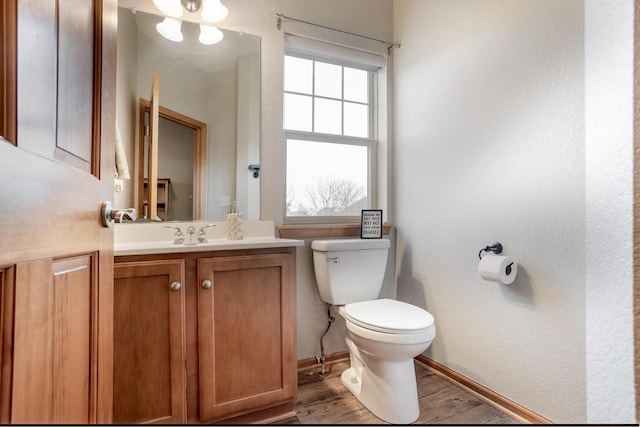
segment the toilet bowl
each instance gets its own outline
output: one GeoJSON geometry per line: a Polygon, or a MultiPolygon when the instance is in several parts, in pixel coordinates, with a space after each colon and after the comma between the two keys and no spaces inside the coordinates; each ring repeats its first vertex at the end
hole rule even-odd
{"type": "Polygon", "coordinates": [[[433,318],[428,312],[412,305],[388,299],[382,299],[349,304],[339,307],[338,313],[346,320],[347,332],[346,342],[349,349],[351,366],[340,375],[342,383],[363,405],[379,418],[390,423],[407,424],[417,420],[420,412],[418,403],[417,388],[413,358],[428,348],[435,336],[435,328],[433,318]]]}
{"type": "Polygon", "coordinates": [[[339,314],[345,319],[347,330],[346,343],[350,353],[350,367],[340,375],[342,384],[369,410],[379,418],[390,423],[407,424],[417,420],[420,414],[413,358],[428,348],[436,334],[433,316],[425,310],[410,304],[390,299],[378,299],[384,275],[390,242],[385,239],[336,239],[312,241],[312,246],[316,279],[321,300],[338,308],[339,314]]]}

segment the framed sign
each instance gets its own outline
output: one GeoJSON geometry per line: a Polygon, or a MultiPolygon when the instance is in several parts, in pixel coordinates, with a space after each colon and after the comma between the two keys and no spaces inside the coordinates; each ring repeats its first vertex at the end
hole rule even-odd
{"type": "Polygon", "coordinates": [[[382,210],[362,210],[361,217],[361,239],[371,239],[382,238],[382,210]]]}

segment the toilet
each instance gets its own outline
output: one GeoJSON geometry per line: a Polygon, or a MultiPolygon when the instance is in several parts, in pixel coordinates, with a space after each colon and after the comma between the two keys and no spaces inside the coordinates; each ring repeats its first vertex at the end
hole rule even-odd
{"type": "Polygon", "coordinates": [[[413,358],[428,348],[435,336],[434,318],[430,313],[414,305],[390,299],[378,299],[385,272],[390,241],[386,239],[337,239],[333,240],[314,240],[311,246],[313,253],[315,275],[320,296],[323,301],[336,307],[346,322],[347,330],[346,342],[350,353],[350,367],[341,374],[341,382],[366,408],[383,421],[398,424],[406,424],[416,421],[419,416],[418,396],[413,358]]]}

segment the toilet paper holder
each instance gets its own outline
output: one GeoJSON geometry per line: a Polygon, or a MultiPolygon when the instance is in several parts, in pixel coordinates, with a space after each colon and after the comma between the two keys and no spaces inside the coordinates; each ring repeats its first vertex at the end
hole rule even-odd
{"type": "Polygon", "coordinates": [[[492,252],[497,255],[501,254],[503,249],[503,247],[501,243],[498,242],[491,245],[489,245],[479,251],[479,259],[482,259],[482,253],[485,252],[492,252]]]}

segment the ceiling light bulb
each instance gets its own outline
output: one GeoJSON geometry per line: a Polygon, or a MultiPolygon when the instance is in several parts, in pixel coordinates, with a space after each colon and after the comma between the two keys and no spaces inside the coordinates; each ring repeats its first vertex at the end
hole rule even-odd
{"type": "Polygon", "coordinates": [[[215,27],[206,25],[200,24],[200,34],[199,39],[200,43],[207,45],[211,45],[219,42],[223,39],[224,35],[221,30],[215,27]]]}
{"type": "Polygon", "coordinates": [[[157,31],[164,37],[172,41],[177,42],[181,42],[183,39],[183,35],[181,31],[181,25],[182,21],[171,17],[166,17],[162,22],[157,24],[156,27],[157,31]]]}
{"type": "Polygon", "coordinates": [[[202,0],[181,0],[181,2],[183,6],[187,11],[192,12],[192,13],[197,11],[201,8],[202,4],[202,0]]]}
{"type": "Polygon", "coordinates": [[[180,18],[183,14],[183,10],[181,5],[180,0],[153,0],[153,4],[164,14],[170,17],[176,18],[180,18]]]}
{"type": "Polygon", "coordinates": [[[202,19],[208,22],[217,22],[223,20],[228,14],[228,9],[218,0],[203,0],[203,6],[201,15],[202,19]]]}

